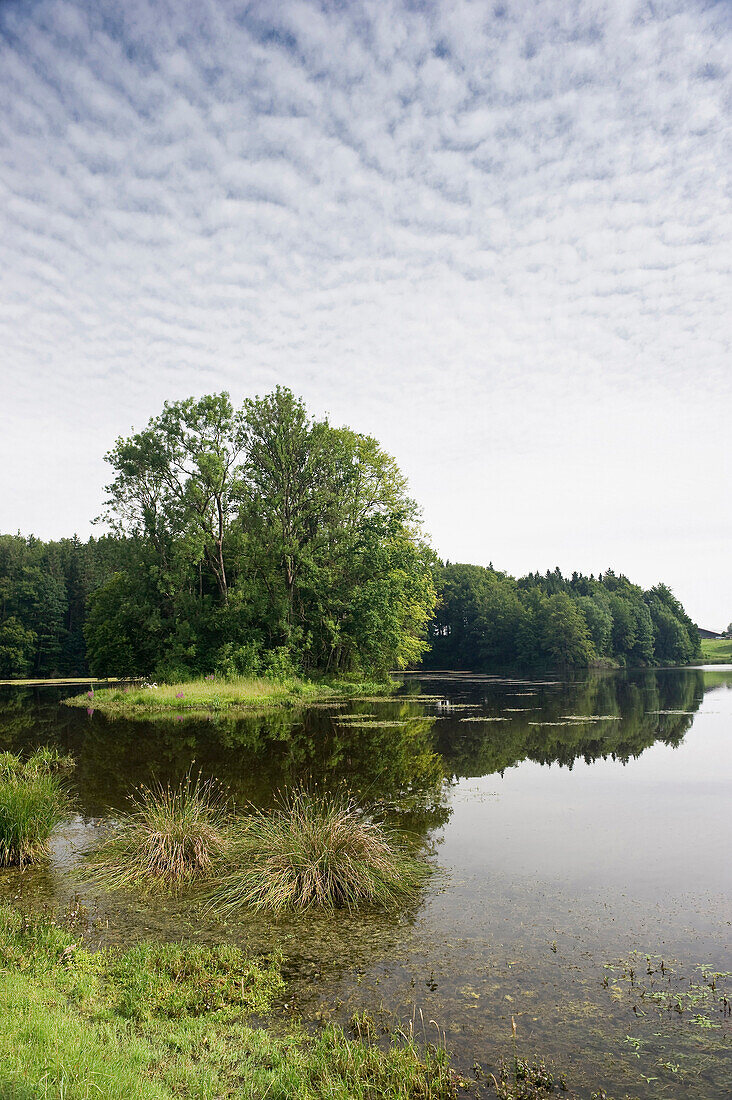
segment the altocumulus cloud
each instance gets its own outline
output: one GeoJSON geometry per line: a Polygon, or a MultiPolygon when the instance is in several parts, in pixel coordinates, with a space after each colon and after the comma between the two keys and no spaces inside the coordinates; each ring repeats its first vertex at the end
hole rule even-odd
{"type": "Polygon", "coordinates": [[[518,569],[559,564],[598,569],[613,561],[650,582],[666,575],[709,616],[714,609],[681,561],[712,550],[731,530],[717,503],[726,472],[721,454],[730,410],[730,4],[667,0],[398,3],[286,3],[7,0],[0,4],[0,316],[4,478],[0,526],[57,535],[85,525],[98,506],[104,474],[99,458],[115,434],[140,426],[165,398],[227,387],[237,396],[287,382],[316,408],[379,435],[406,467],[441,551],[518,569]],[[700,487],[687,471],[701,460],[717,471],[700,487]]]}

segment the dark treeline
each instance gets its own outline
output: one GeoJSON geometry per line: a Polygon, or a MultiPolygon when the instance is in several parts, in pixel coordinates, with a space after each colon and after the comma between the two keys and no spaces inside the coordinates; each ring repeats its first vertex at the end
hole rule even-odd
{"type": "Polygon", "coordinates": [[[645,592],[616,574],[565,579],[559,571],[516,580],[491,568],[440,563],[422,537],[418,512],[396,463],[373,438],[313,418],[290,391],[280,387],[235,409],[226,393],[167,404],[142,432],[118,441],[106,458],[113,471],[104,517],[110,534],[82,543],[76,538],[44,543],[32,537],[0,535],[0,677],[31,678],[60,675],[150,676],[166,681],[207,674],[382,673],[424,662],[424,667],[485,668],[538,663],[584,666],[600,662],[631,666],[687,662],[699,654],[699,632],[664,584],[645,592]]]}
{"type": "Polygon", "coordinates": [[[430,650],[425,660],[426,668],[488,669],[523,664],[548,664],[583,667],[598,664],[638,667],[689,662],[700,655],[699,631],[668,587],[661,583],[646,591],[610,570],[596,578],[575,573],[567,579],[559,571],[531,574],[518,580],[492,568],[448,563],[437,572],[437,586],[440,593],[437,612],[430,626],[430,650]]]}
{"type": "Polygon", "coordinates": [[[120,541],[108,536],[82,543],[77,537],[48,542],[19,535],[0,535],[0,677],[35,678],[49,676],[76,676],[88,673],[84,628],[87,621],[90,596],[120,567],[120,541]]]}
{"type": "Polygon", "coordinates": [[[118,441],[106,458],[113,470],[104,517],[112,535],[81,545],[76,539],[46,544],[16,536],[2,538],[0,560],[0,675],[16,677],[81,674],[125,676],[149,675],[169,680],[204,674],[379,673],[417,661],[426,645],[427,624],[435,606],[435,556],[422,539],[418,512],[395,462],[373,438],[311,418],[301,401],[280,387],[235,409],[226,393],[167,404],[142,432],[118,441]]]}

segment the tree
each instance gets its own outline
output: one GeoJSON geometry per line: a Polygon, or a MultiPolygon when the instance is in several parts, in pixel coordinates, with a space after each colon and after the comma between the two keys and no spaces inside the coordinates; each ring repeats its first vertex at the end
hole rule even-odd
{"type": "Polygon", "coordinates": [[[543,645],[548,654],[562,665],[586,666],[596,660],[596,655],[585,618],[580,607],[565,592],[559,592],[547,598],[543,619],[543,645]]]}
{"type": "Polygon", "coordinates": [[[95,596],[86,629],[89,651],[96,670],[134,661],[161,676],[179,672],[264,667],[283,661],[307,670],[382,669],[401,666],[421,654],[434,601],[431,554],[421,540],[418,515],[395,461],[371,438],[311,417],[301,400],[281,386],[270,394],[249,400],[236,411],[225,394],[168,404],[143,432],[117,442],[108,458],[117,476],[109,487],[108,518],[129,550],[129,561],[95,596]],[[372,632],[356,632],[353,624],[370,601],[372,632]]]}
{"type": "Polygon", "coordinates": [[[202,566],[212,576],[221,601],[226,602],[229,588],[225,550],[226,536],[239,502],[239,470],[244,442],[242,414],[234,410],[227,392],[166,404],[160,416],[151,418],[146,429],[127,439],[120,438],[106,458],[117,475],[107,489],[109,496],[105,517],[116,532],[148,539],[157,550],[163,575],[172,590],[190,580],[190,567],[202,566]]]}

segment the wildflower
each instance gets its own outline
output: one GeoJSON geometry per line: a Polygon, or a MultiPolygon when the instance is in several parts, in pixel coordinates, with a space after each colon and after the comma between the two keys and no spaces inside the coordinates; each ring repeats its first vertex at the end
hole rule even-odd
{"type": "Polygon", "coordinates": [[[176,698],[182,698],[184,697],[184,693],[182,692],[178,692],[180,693],[176,693],[176,698]]]}

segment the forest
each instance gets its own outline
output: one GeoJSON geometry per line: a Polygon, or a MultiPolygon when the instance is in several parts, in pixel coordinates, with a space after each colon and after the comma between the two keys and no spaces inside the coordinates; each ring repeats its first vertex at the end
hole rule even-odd
{"type": "Polygon", "coordinates": [[[600,665],[637,667],[688,662],[700,655],[698,631],[668,587],[662,584],[645,591],[609,570],[596,578],[552,572],[515,579],[490,567],[441,563],[422,530],[420,512],[394,459],[371,437],[311,417],[301,399],[282,386],[235,409],[227,393],[167,403],[140,433],[118,439],[106,458],[112,472],[102,521],[107,533],[82,543],[77,537],[46,542],[19,534],[0,536],[0,678],[86,675],[154,677],[165,681],[199,675],[374,674],[407,667],[485,669],[537,664],[572,666],[600,665]]]}
{"type": "Polygon", "coordinates": [[[687,663],[701,656],[699,631],[671,591],[663,582],[646,591],[610,569],[596,578],[575,573],[566,579],[558,569],[543,575],[536,573],[517,579],[488,567],[447,563],[437,571],[436,582],[440,595],[436,613],[430,624],[430,648],[425,658],[425,668],[486,669],[528,665],[634,667],[687,663]]]}

